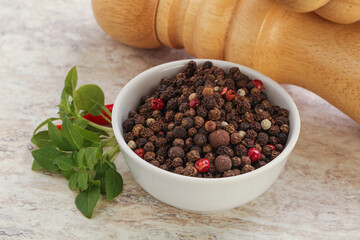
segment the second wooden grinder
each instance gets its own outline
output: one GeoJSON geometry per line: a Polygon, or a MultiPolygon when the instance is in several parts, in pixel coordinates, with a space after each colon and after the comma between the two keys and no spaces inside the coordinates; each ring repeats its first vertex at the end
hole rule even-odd
{"type": "Polygon", "coordinates": [[[97,21],[104,31],[122,43],[141,48],[154,48],[164,45],[174,48],[185,48],[190,55],[200,58],[222,59],[242,64],[255,69],[269,76],[280,83],[287,83],[301,86],[314,92],[360,123],[360,22],[344,25],[331,22],[320,17],[314,13],[301,14],[288,10],[273,0],[129,0],[92,0],[93,11],[97,21]]]}

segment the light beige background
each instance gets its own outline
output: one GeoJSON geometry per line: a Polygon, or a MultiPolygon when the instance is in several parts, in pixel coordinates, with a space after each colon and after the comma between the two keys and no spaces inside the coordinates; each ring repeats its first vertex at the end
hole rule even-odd
{"type": "Polygon", "coordinates": [[[129,173],[122,159],[115,160],[125,180],[124,192],[112,202],[99,201],[92,220],[85,219],[76,208],[74,202],[76,193],[69,190],[65,179],[56,174],[47,174],[30,171],[32,159],[28,146],[32,132],[39,122],[50,116],[56,115],[60,95],[66,73],[73,65],[77,65],[79,74],[79,84],[96,83],[105,90],[107,103],[111,103],[127,81],[144,70],[161,63],[189,57],[185,52],[168,49],[144,50],[132,48],[118,43],[103,33],[94,20],[89,1],[79,0],[0,0],[0,211],[0,239],[288,239],[360,239],[360,126],[332,106],[310,92],[294,86],[284,86],[299,107],[302,120],[302,128],[299,140],[281,176],[267,192],[252,202],[230,211],[214,215],[201,215],[185,212],[163,204],[149,195],[137,185],[129,173]]]}

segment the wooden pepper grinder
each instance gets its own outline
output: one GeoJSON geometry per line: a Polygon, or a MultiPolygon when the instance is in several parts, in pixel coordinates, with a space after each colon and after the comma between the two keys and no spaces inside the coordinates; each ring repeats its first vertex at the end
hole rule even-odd
{"type": "Polygon", "coordinates": [[[288,10],[274,0],[125,0],[92,0],[93,11],[96,19],[105,32],[119,41],[132,46],[143,48],[154,48],[164,45],[174,48],[185,48],[188,53],[199,58],[224,59],[251,67],[269,76],[280,83],[287,83],[301,86],[314,92],[360,123],[360,22],[344,25],[331,22],[320,17],[314,13],[303,14],[288,10]]]}

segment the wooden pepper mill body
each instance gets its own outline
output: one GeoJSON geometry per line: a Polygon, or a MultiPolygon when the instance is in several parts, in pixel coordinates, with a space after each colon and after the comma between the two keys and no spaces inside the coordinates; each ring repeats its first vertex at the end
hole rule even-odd
{"type": "Polygon", "coordinates": [[[146,48],[153,48],[165,45],[174,48],[185,48],[189,54],[201,58],[223,59],[245,65],[255,69],[269,76],[278,82],[298,85],[314,92],[360,123],[360,22],[347,25],[336,24],[326,20],[313,13],[301,14],[287,10],[272,0],[150,0],[146,1],[138,0],[131,1],[121,0],[92,0],[93,8],[96,19],[105,32],[121,42],[132,46],[146,48]]]}

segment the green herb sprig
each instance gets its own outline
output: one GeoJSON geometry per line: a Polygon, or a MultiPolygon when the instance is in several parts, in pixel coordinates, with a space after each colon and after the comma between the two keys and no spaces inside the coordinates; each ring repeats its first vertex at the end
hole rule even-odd
{"type": "Polygon", "coordinates": [[[60,172],[63,176],[69,180],[69,188],[74,191],[80,191],[75,200],[75,204],[82,214],[88,218],[92,217],[94,209],[100,197],[100,194],[105,195],[105,199],[109,201],[119,195],[123,188],[123,181],[121,175],[117,172],[115,164],[113,163],[120,151],[120,147],[118,146],[111,127],[98,124],[83,118],[84,115],[89,113],[94,116],[101,116],[111,124],[111,112],[104,106],[104,94],[99,86],[92,84],[87,84],[76,89],[78,78],[76,67],[73,67],[69,72],[65,80],[65,85],[61,95],[61,101],[58,106],[59,110],[59,117],[48,118],[37,127],[34,132],[30,141],[39,148],[31,152],[34,159],[32,167],[33,170],[39,170],[44,169],[50,172],[60,172]],[[62,121],[61,130],[52,123],[56,121],[62,121]],[[48,130],[38,131],[47,124],[48,130]]]}

